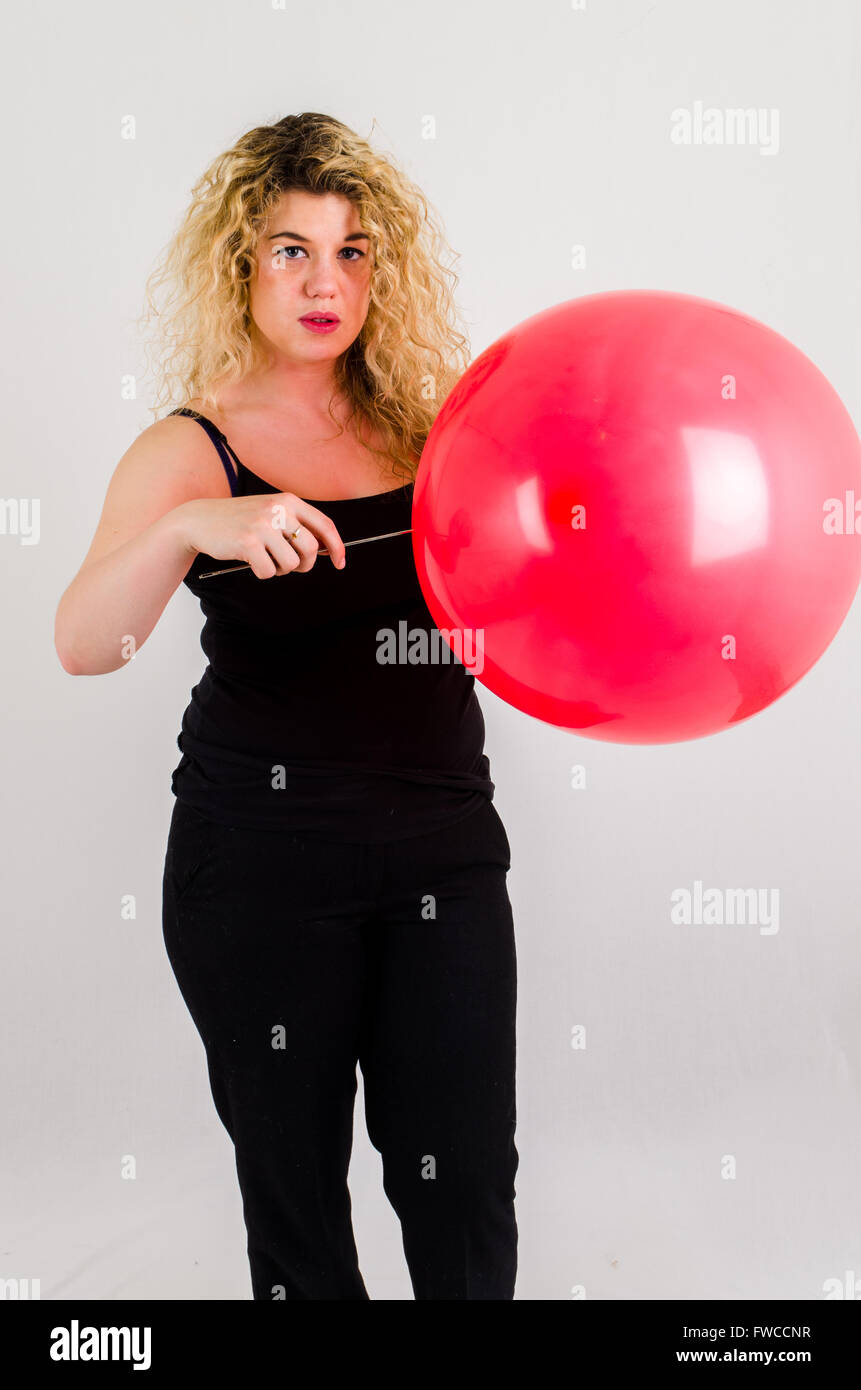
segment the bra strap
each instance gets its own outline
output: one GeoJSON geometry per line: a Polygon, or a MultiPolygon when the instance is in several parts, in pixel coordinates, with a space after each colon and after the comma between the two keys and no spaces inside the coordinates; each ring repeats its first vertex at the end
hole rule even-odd
{"type": "Polygon", "coordinates": [[[209,419],[193,409],[186,407],[181,407],[170,411],[169,415],[185,416],[195,419],[204,429],[210,438],[219,455],[228,478],[232,497],[237,495],[239,475],[239,461],[224,435],[209,419]],[[230,460],[232,456],[236,463],[235,472],[233,465],[230,460]]]}

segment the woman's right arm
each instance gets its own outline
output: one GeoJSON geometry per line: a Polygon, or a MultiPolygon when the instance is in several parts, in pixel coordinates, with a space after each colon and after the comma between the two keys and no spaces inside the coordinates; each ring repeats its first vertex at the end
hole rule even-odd
{"type": "Polygon", "coordinates": [[[97,675],[120,669],[145,642],[198,552],[246,560],[261,579],[313,566],[320,538],[339,568],[343,559],[343,544],[332,522],[319,510],[288,493],[232,498],[226,474],[209,439],[196,423],[183,417],[168,417],[144,429],[121,458],[110,482],[98,527],[80,569],[60,599],[55,618],[54,644],[64,670],[73,675],[97,675]],[[295,550],[271,517],[276,501],[307,528],[295,550]]]}

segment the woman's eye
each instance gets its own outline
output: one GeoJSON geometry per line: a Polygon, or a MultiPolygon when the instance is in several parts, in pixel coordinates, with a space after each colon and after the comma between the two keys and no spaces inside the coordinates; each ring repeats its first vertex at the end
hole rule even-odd
{"type": "MultiPolygon", "coordinates": [[[[279,256],[283,259],[295,259],[298,257],[287,255],[281,256],[281,253],[295,252],[300,251],[304,253],[304,248],[299,246],[282,246],[276,248],[273,254],[277,259],[279,256]]],[[[354,247],[345,247],[343,250],[353,253],[349,259],[358,258],[364,258],[365,253],[354,247]]]]}

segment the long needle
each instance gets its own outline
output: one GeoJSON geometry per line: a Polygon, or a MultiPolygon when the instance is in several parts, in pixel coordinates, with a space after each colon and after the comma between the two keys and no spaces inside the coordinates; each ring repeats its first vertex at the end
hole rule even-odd
{"type": "MultiPolygon", "coordinates": [[[[411,533],[412,528],[404,528],[404,530],[351,540],[343,543],[347,546],[365,543],[411,533]]],[[[206,579],[219,575],[251,568],[250,564],[244,563],[225,568],[200,574],[197,578],[206,579]]],[[[328,549],[322,548],[317,551],[318,555],[329,555],[328,549]]]]}

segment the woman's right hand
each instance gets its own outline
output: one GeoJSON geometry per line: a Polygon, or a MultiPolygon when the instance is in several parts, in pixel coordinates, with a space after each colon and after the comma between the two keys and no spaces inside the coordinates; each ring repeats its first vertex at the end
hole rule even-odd
{"type": "Polygon", "coordinates": [[[346,560],[344,543],[331,519],[311,504],[291,493],[284,492],[224,499],[196,498],[180,505],[184,540],[190,552],[201,552],[218,560],[246,562],[258,578],[265,579],[295,571],[306,572],[314,565],[320,547],[325,547],[336,568],[343,568],[346,560]],[[289,535],[299,528],[295,538],[289,535]]]}

